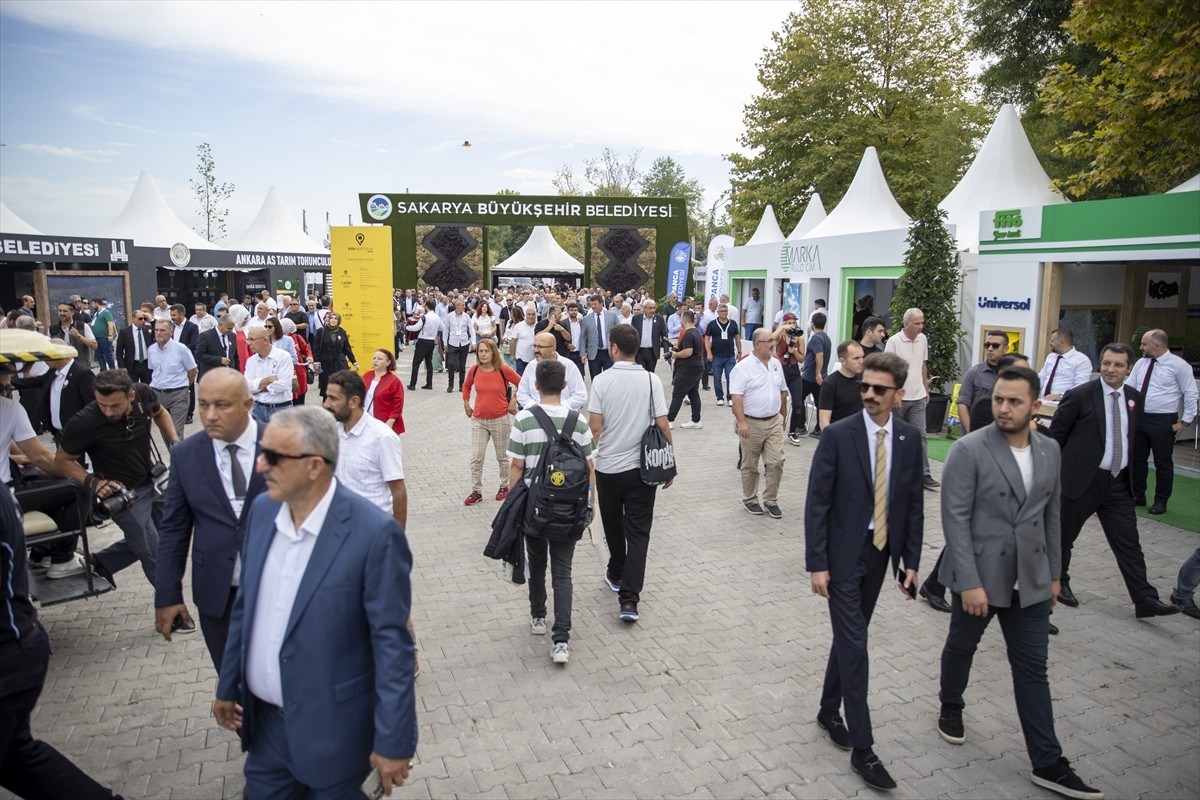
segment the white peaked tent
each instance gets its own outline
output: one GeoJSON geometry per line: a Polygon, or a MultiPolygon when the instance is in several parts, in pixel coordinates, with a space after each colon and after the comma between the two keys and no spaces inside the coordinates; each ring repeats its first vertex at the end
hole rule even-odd
{"type": "Polygon", "coordinates": [[[0,202],[0,232],[15,234],[35,235],[39,235],[42,233],[29,224],[10,209],[2,202],[0,202]]]}
{"type": "Polygon", "coordinates": [[[867,147],[856,174],[843,199],[831,213],[801,238],[805,239],[882,231],[908,227],[910,218],[895,200],[883,174],[875,147],[867,147]]]}
{"type": "Polygon", "coordinates": [[[774,212],[772,205],[768,204],[765,209],[759,224],[755,232],[743,246],[749,246],[784,242],[784,237],[774,212]]]}
{"type": "Polygon", "coordinates": [[[583,275],[584,266],[564,250],[553,237],[547,226],[535,226],[526,242],[510,257],[489,269],[494,274],[519,275],[547,274],[552,275],[583,275]]]}
{"type": "MultiPolygon", "coordinates": [[[[1177,186],[1167,191],[1167,193],[1178,193],[1194,191],[1200,191],[1200,173],[1192,178],[1177,186]]],[[[0,229],[8,230],[1,226],[0,229]]]]}
{"type": "Polygon", "coordinates": [[[814,192],[811,196],[808,204],[801,218],[787,239],[792,240],[802,237],[827,217],[826,211],[819,193],[814,192]]]}
{"type": "Polygon", "coordinates": [[[979,242],[979,223],[981,211],[1058,204],[1068,202],[1056,188],[1036,157],[1014,107],[1005,103],[1001,108],[984,142],[967,171],[957,185],[938,205],[947,212],[947,225],[955,225],[957,245],[960,250],[977,250],[979,242]]]}
{"type": "Polygon", "coordinates": [[[192,249],[220,250],[221,248],[203,238],[178,218],[170,208],[150,173],[143,169],[127,204],[115,220],[95,235],[100,238],[118,238],[133,239],[139,247],[169,248],[179,242],[192,249]]]}
{"type": "Polygon", "coordinates": [[[249,251],[324,254],[329,252],[311,239],[294,220],[276,187],[271,186],[258,214],[248,229],[239,237],[224,245],[228,249],[249,251]]]}

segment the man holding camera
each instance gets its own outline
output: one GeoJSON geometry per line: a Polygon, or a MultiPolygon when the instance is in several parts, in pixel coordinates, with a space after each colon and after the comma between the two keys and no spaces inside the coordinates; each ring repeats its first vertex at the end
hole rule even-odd
{"type": "Polygon", "coordinates": [[[108,370],[97,376],[94,383],[95,399],[66,423],[55,458],[56,464],[63,474],[95,493],[99,513],[111,517],[122,531],[124,538],[91,557],[91,565],[96,573],[115,585],[114,574],[140,560],[147,579],[154,585],[157,545],[157,525],[162,513],[162,498],[155,485],[167,472],[156,451],[152,458],[151,421],[158,427],[165,442],[171,447],[178,442],[175,425],[165,407],[160,404],[154,390],[142,384],[135,384],[122,370],[108,370]],[[96,474],[88,474],[76,461],[84,452],[90,457],[96,474]]]}

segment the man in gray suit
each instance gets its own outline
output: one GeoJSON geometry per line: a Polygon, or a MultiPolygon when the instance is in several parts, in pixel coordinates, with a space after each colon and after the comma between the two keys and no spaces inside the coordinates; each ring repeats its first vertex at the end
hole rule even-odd
{"type": "Polygon", "coordinates": [[[611,328],[618,324],[618,315],[614,309],[604,309],[601,295],[592,295],[589,299],[591,311],[582,318],[580,351],[586,356],[590,376],[593,381],[600,374],[613,366],[608,348],[609,340],[608,335],[611,328]]]}
{"type": "Polygon", "coordinates": [[[1100,792],[1082,783],[1064,756],[1056,736],[1047,673],[1049,615],[1061,589],[1060,450],[1048,436],[1032,436],[1030,423],[1041,401],[1038,375],[1026,367],[1011,367],[999,372],[992,394],[993,423],[962,438],[950,450],[943,475],[941,520],[947,547],[939,578],[952,592],[952,618],[941,661],[939,734],[951,744],[962,744],[966,738],[962,719],[963,697],[978,644],[993,615],[1000,620],[1012,673],[1016,706],[1033,769],[1033,783],[1073,798],[1104,798],[1100,792]]]}

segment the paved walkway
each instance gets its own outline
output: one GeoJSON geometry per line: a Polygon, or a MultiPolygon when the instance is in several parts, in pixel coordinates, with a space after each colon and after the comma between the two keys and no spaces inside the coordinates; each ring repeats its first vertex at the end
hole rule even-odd
{"type": "MultiPolygon", "coordinates": [[[[803,496],[815,440],[787,449],[781,521],[749,516],[741,507],[731,413],[704,394],[704,429],[674,432],[682,477],[659,495],[639,624],[625,627],[616,620],[617,599],[602,583],[600,561],[586,538],[576,550],[572,662],[565,669],[549,663],[549,637],[530,636],[526,590],[502,581],[497,563],[481,557],[496,501],[467,508],[469,425],[438,375],[434,390],[408,393],[404,436],[412,549],[416,558],[414,614],[424,671],[416,686],[421,740],[412,779],[395,798],[874,797],[813,722],[831,633],[824,603],[811,594],[803,560],[803,496]]],[[[153,632],[152,591],[136,567],[120,574],[118,590],[100,598],[48,608],[41,613],[56,650],[33,730],[128,798],[237,798],[243,789],[239,743],[209,717],[215,677],[199,634],[166,643],[153,632]]],[[[1112,797],[1193,798],[1200,794],[1200,622],[1179,615],[1156,621],[1136,621],[1097,522],[1091,521],[1077,544],[1075,588],[1083,606],[1054,614],[1063,635],[1052,638],[1050,676],[1060,740],[1083,778],[1112,797]]],[[[1030,782],[1002,640],[994,625],[977,656],[965,714],[968,742],[960,748],[943,743],[936,732],[939,656],[949,618],[886,588],[871,628],[871,702],[878,753],[900,785],[896,797],[1051,797],[1030,782]]],[[[1196,535],[1144,520],[1140,529],[1152,581],[1166,598],[1180,564],[1197,545],[1196,535]]],[[[926,570],[942,544],[937,493],[926,493],[926,570]]],[[[485,468],[485,489],[497,482],[492,461],[485,468]]],[[[406,377],[411,348],[400,363],[406,377]]]]}

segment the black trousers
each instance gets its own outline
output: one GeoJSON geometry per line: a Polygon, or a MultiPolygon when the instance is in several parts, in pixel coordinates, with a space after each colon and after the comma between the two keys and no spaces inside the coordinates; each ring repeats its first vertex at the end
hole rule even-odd
{"type": "Polygon", "coordinates": [[[1173,453],[1176,436],[1171,426],[1178,420],[1176,414],[1152,414],[1144,413],[1141,417],[1132,442],[1129,462],[1134,496],[1141,499],[1146,495],[1148,480],[1148,458],[1153,454],[1156,477],[1154,502],[1166,503],[1172,494],[1174,474],[1173,453]]]}
{"type": "Polygon", "coordinates": [[[791,365],[784,368],[784,375],[791,400],[788,428],[788,434],[798,433],[806,425],[806,413],[803,394],[804,384],[801,378],[801,371],[799,365],[791,365]]]}
{"type": "Polygon", "coordinates": [[[1014,591],[1008,608],[1001,608],[989,603],[989,614],[985,617],[970,615],[963,610],[960,594],[953,594],[950,627],[941,658],[940,699],[942,703],[962,709],[965,705],[963,696],[968,684],[974,655],[981,637],[993,617],[999,618],[1012,675],[1015,702],[1028,753],[1033,767],[1039,769],[1055,765],[1063,753],[1055,733],[1051,696],[1047,674],[1047,655],[1051,604],[1049,599],[1024,608],[1020,607],[1019,594],[1014,591]]]}
{"type": "Polygon", "coordinates": [[[596,377],[604,371],[612,367],[613,364],[609,353],[606,349],[602,350],[598,349],[596,356],[588,360],[588,366],[591,379],[594,381],[596,377]]]}
{"type": "Polygon", "coordinates": [[[576,542],[551,541],[531,536],[524,536],[528,557],[529,578],[528,584],[531,618],[546,618],[547,593],[545,580],[548,561],[551,572],[554,601],[554,620],[551,633],[553,642],[568,642],[570,637],[573,592],[572,581],[572,563],[576,542]]]}
{"type": "Polygon", "coordinates": [[[200,626],[206,645],[216,669],[219,675],[224,655],[232,608],[237,591],[237,587],[231,587],[229,595],[222,615],[218,616],[209,615],[198,611],[200,626]]]}
{"type": "Polygon", "coordinates": [[[672,397],[668,412],[668,420],[673,423],[682,407],[684,396],[690,400],[691,417],[693,422],[701,422],[701,400],[699,389],[702,374],[702,370],[694,369],[676,369],[672,385],[672,397]]]}
{"type": "Polygon", "coordinates": [[[432,357],[435,344],[434,340],[418,338],[415,344],[409,388],[415,388],[419,373],[420,365],[424,364],[426,372],[426,386],[432,387],[433,376],[432,357]]]}
{"type": "Polygon", "coordinates": [[[658,358],[653,348],[639,348],[635,357],[636,362],[646,370],[651,373],[655,372],[657,366],[658,358]]]}
{"type": "MultiPolygon", "coordinates": [[[[819,397],[821,385],[814,381],[802,380],[802,386],[799,404],[800,410],[800,427],[807,427],[806,412],[806,399],[811,395],[814,399],[814,406],[819,405],[819,397]]],[[[819,415],[817,419],[813,419],[812,430],[819,430],[819,415]]],[[[795,402],[795,395],[793,394],[793,402],[795,402]]]]}
{"type": "Polygon", "coordinates": [[[868,628],[887,570],[889,558],[887,546],[883,551],[876,550],[869,535],[864,538],[862,551],[852,574],[831,579],[829,586],[829,607],[833,636],[820,702],[820,709],[837,714],[839,706],[844,707],[844,716],[853,747],[857,749],[869,749],[874,743],[867,699],[869,673],[868,650],[868,628]]]}
{"type": "Polygon", "coordinates": [[[65,797],[74,800],[109,800],[117,796],[95,781],[54,748],[32,737],[30,719],[44,686],[50,653],[49,638],[40,628],[20,643],[14,642],[0,645],[0,786],[27,800],[58,800],[65,797]]]}
{"type": "Polygon", "coordinates": [[[127,370],[131,379],[136,382],[141,382],[148,385],[151,380],[151,370],[149,369],[147,361],[143,359],[142,361],[133,361],[131,367],[127,370]]]}
{"type": "Polygon", "coordinates": [[[1115,478],[1108,470],[1097,470],[1088,488],[1082,496],[1076,499],[1063,498],[1061,507],[1062,585],[1070,585],[1069,568],[1072,549],[1085,521],[1094,513],[1098,516],[1104,533],[1113,552],[1130,597],[1135,604],[1148,599],[1159,599],[1158,592],[1148,581],[1144,555],[1141,549],[1136,516],[1129,484],[1129,469],[1124,469],[1115,478]]]}
{"type": "Polygon", "coordinates": [[[571,351],[567,353],[567,358],[574,363],[582,376],[584,368],[579,351],[571,351]]]}
{"type": "Polygon", "coordinates": [[[448,375],[449,386],[454,387],[455,373],[458,372],[458,380],[460,388],[465,379],[466,366],[469,349],[469,345],[446,346],[445,364],[448,375]]]}
{"type": "Polygon", "coordinates": [[[946,588],[939,580],[938,575],[945,553],[945,546],[939,552],[935,563],[924,582],[924,585],[929,592],[937,596],[944,598],[946,588]]]}
{"type": "Polygon", "coordinates": [[[596,472],[597,500],[610,555],[607,571],[610,579],[620,583],[619,603],[638,603],[644,582],[649,540],[657,489],[642,482],[638,468],[620,473],[596,472]]]}

